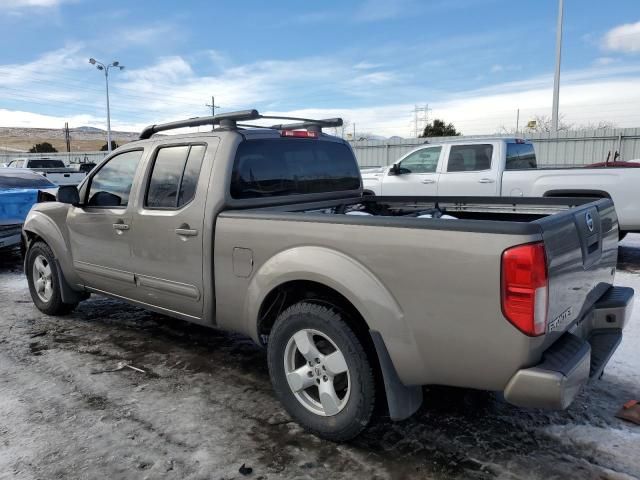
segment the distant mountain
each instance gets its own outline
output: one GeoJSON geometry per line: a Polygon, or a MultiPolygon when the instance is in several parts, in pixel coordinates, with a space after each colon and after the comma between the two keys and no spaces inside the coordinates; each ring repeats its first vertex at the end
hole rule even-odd
{"type": "MultiPolygon", "coordinates": [[[[28,151],[35,143],[49,142],[60,152],[66,151],[64,129],[27,128],[17,127],[0,127],[0,150],[13,151],[28,151]]],[[[72,152],[81,152],[96,151],[106,144],[106,131],[88,125],[70,129],[72,152]]],[[[128,132],[112,131],[112,139],[119,145],[138,139],[139,132],[128,132]]]]}
{"type": "Polygon", "coordinates": [[[85,126],[80,126],[82,127],[71,128],[70,130],[71,132],[90,133],[107,133],[103,130],[95,127],[85,126]]]}

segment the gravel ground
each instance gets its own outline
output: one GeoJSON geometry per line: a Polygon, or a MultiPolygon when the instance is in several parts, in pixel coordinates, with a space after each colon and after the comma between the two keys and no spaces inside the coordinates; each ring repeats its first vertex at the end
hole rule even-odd
{"type": "MultiPolygon", "coordinates": [[[[359,479],[384,478],[617,479],[640,478],[640,427],[614,418],[615,413],[625,401],[640,397],[640,309],[638,305],[621,345],[601,381],[590,384],[566,412],[550,412],[516,409],[491,393],[449,388],[427,388],[424,407],[411,419],[395,424],[382,417],[354,442],[338,445],[323,441],[303,432],[282,410],[270,389],[265,352],[243,337],[198,327],[94,295],[71,315],[54,319],[43,315],[33,307],[17,255],[3,255],[0,261],[0,479],[106,478],[207,479],[245,478],[238,471],[243,463],[254,470],[246,479],[339,478],[359,479]],[[124,362],[141,370],[117,369],[124,362]]],[[[640,235],[631,235],[621,246],[617,283],[640,288],[640,235]]]]}

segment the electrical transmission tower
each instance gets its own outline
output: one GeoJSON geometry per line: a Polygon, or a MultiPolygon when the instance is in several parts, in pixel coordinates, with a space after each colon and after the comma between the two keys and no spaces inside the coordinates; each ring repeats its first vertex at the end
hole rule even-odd
{"type": "Polygon", "coordinates": [[[415,105],[413,113],[414,114],[413,123],[413,135],[416,139],[423,132],[428,122],[429,113],[430,109],[427,103],[423,106],[415,105]]]}

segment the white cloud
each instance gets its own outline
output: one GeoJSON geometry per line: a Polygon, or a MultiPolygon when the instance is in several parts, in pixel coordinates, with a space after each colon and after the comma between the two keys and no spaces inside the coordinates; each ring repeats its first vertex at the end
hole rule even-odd
{"type": "Polygon", "coordinates": [[[615,63],[618,62],[618,59],[610,57],[599,57],[594,61],[594,65],[597,66],[607,66],[615,63]]]}
{"type": "Polygon", "coordinates": [[[603,41],[603,45],[606,50],[630,53],[635,53],[640,52],[640,22],[635,22],[637,23],[626,24],[615,27],[605,34],[603,41]]]}
{"type": "Polygon", "coordinates": [[[6,126],[30,128],[52,128],[59,129],[63,126],[65,122],[69,122],[72,127],[88,125],[102,127],[103,121],[90,115],[57,116],[45,115],[32,112],[0,109],[0,126],[6,126]]]}
{"type": "Polygon", "coordinates": [[[129,48],[134,45],[150,45],[168,35],[173,41],[178,33],[174,25],[166,24],[156,24],[158,25],[144,26],[138,26],[134,28],[120,30],[120,31],[111,34],[113,39],[116,39],[117,42],[129,48]]]}
{"type": "Polygon", "coordinates": [[[358,21],[367,22],[371,22],[387,20],[402,16],[409,15],[412,10],[412,4],[415,2],[408,0],[397,0],[393,1],[385,0],[366,0],[355,13],[355,19],[358,21]]]}
{"type": "Polygon", "coordinates": [[[4,10],[14,11],[22,9],[45,8],[50,8],[57,7],[64,3],[69,3],[77,0],[3,0],[0,10],[0,14],[4,10]]]}
{"type": "MultiPolygon", "coordinates": [[[[433,91],[401,72],[382,70],[382,66],[363,60],[359,65],[338,56],[305,58],[290,60],[268,60],[241,65],[232,65],[217,52],[204,51],[195,54],[192,61],[179,56],[163,57],[150,66],[118,72],[111,79],[112,121],[113,129],[137,131],[148,124],[208,114],[206,104],[212,94],[225,111],[255,107],[265,112],[317,117],[341,116],[355,123],[358,131],[387,135],[410,135],[415,101],[429,102],[431,118],[437,117],[453,123],[465,134],[495,133],[502,126],[514,126],[517,108],[522,122],[535,115],[550,113],[552,76],[548,74],[466,91],[433,91]],[[204,75],[200,71],[216,71],[204,75]],[[306,105],[318,108],[300,108],[306,105]]],[[[101,77],[87,64],[82,45],[72,45],[49,53],[29,63],[0,66],[0,101],[5,109],[0,111],[0,126],[45,126],[59,128],[67,120],[71,126],[86,125],[104,127],[104,92],[101,77]]],[[[640,65],[610,65],[605,69],[598,65],[582,70],[562,72],[560,110],[569,122],[582,123],[609,120],[622,127],[640,125],[640,65]]]]}

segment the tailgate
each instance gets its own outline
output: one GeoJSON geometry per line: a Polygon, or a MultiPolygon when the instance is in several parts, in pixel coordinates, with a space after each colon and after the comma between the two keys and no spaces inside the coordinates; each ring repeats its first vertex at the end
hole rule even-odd
{"type": "Polygon", "coordinates": [[[618,239],[618,222],[613,203],[610,199],[600,199],[536,221],[542,227],[548,267],[549,289],[547,344],[552,342],[581,319],[605,293],[613,283],[617,259],[618,239]]]}
{"type": "Polygon", "coordinates": [[[77,185],[83,180],[86,175],[85,173],[74,171],[66,171],[63,170],[59,171],[38,171],[50,181],[58,185],[77,185]]]}

